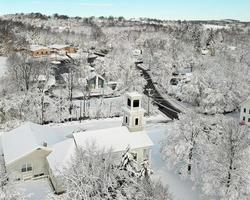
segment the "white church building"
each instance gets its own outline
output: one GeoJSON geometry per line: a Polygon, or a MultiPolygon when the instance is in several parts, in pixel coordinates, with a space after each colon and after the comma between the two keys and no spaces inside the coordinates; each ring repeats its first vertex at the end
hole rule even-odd
{"type": "Polygon", "coordinates": [[[121,155],[129,146],[130,149],[135,155],[137,162],[140,163],[147,158],[150,162],[151,147],[154,145],[145,131],[144,110],[141,105],[142,96],[136,92],[126,94],[126,105],[123,109],[123,120],[120,126],[110,128],[94,130],[89,130],[77,132],[75,133],[66,128],[61,128],[50,126],[44,126],[28,122],[22,125],[17,128],[3,134],[1,139],[4,158],[7,173],[9,174],[9,178],[13,180],[24,180],[35,179],[44,177],[48,177],[50,180],[56,193],[64,192],[61,180],[60,171],[69,164],[70,161],[75,152],[79,148],[86,148],[89,143],[94,143],[98,148],[107,150],[112,149],[112,152],[116,155],[121,155]]]}

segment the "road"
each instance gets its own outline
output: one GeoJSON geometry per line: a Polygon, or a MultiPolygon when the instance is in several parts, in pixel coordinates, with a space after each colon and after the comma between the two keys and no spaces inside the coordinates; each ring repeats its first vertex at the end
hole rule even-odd
{"type": "Polygon", "coordinates": [[[141,71],[144,78],[147,82],[147,83],[144,89],[144,94],[148,96],[148,89],[151,89],[150,96],[152,98],[153,102],[153,104],[158,106],[159,110],[160,111],[164,114],[171,119],[178,119],[178,115],[181,111],[170,103],[169,101],[163,98],[156,88],[149,74],[147,69],[144,68],[139,65],[136,65],[137,68],[141,71]]]}

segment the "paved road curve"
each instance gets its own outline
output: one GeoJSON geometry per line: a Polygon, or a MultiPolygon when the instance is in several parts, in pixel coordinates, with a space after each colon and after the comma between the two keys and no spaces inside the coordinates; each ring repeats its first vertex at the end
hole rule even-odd
{"type": "Polygon", "coordinates": [[[143,76],[147,82],[147,83],[144,89],[144,94],[148,96],[148,92],[147,89],[151,89],[151,93],[150,97],[152,98],[153,102],[153,104],[158,106],[160,111],[164,114],[171,119],[178,119],[178,115],[181,111],[174,106],[167,100],[163,98],[156,88],[147,70],[139,65],[136,65],[137,68],[142,71],[142,74],[143,76]]]}

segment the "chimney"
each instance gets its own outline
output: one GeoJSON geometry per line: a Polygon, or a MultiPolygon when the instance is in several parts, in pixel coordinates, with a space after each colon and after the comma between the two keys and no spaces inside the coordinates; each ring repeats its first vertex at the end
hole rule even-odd
{"type": "Polygon", "coordinates": [[[48,146],[47,142],[43,142],[43,147],[47,147],[48,146]]]}

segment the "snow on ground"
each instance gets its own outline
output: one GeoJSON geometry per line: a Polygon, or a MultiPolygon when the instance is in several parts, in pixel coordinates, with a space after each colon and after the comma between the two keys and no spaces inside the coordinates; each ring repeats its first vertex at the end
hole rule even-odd
{"type": "Polygon", "coordinates": [[[0,56],[0,77],[4,75],[5,73],[6,67],[6,63],[7,57],[0,56]]]}
{"type": "Polygon", "coordinates": [[[225,116],[230,117],[236,120],[240,121],[240,112],[238,111],[234,111],[236,112],[230,112],[232,113],[225,114],[225,116]]]}
{"type": "Polygon", "coordinates": [[[163,183],[164,184],[168,184],[170,192],[173,194],[175,200],[200,200],[199,195],[200,197],[199,191],[196,190],[198,189],[193,189],[193,184],[191,181],[187,180],[182,180],[173,170],[169,170],[166,166],[165,161],[161,160],[160,147],[160,142],[165,136],[169,130],[169,124],[172,122],[166,123],[161,123],[163,121],[159,120],[160,123],[153,122],[153,123],[148,122],[146,129],[147,132],[154,144],[153,148],[152,149],[151,159],[152,163],[152,168],[154,171],[154,175],[151,177],[154,179],[160,179],[163,183]]]}
{"type": "Polygon", "coordinates": [[[226,25],[227,26],[221,25],[207,24],[205,24],[203,25],[204,29],[211,29],[215,30],[220,29],[226,29],[230,28],[226,25]]]}
{"type": "Polygon", "coordinates": [[[46,200],[50,199],[48,197],[49,193],[51,196],[53,193],[53,191],[50,183],[48,179],[46,178],[43,179],[35,180],[22,181],[18,182],[15,186],[17,190],[21,191],[26,195],[28,196],[27,200],[46,200]]]}

